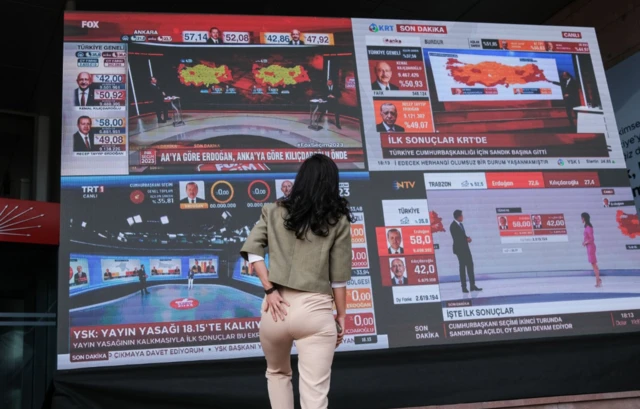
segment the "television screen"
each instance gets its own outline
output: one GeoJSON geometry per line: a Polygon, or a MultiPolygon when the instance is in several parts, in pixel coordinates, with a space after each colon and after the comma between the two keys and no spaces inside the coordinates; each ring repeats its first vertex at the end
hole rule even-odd
{"type": "Polygon", "coordinates": [[[580,28],[337,18],[166,14],[66,12],[65,21],[62,130],[61,229],[59,277],[58,368],[65,369],[261,356],[259,328],[264,291],[255,269],[238,254],[265,205],[290,195],[300,163],[316,152],[332,157],[340,171],[340,195],[348,199],[356,221],[351,224],[352,276],[347,287],[346,336],[338,352],[637,331],[640,325],[640,229],[594,29],[580,28]]]}

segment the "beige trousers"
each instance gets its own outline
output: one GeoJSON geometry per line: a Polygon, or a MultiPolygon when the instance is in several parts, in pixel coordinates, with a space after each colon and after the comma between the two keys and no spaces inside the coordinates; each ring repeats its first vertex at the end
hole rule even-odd
{"type": "Polygon", "coordinates": [[[280,294],[291,306],[285,306],[288,314],[283,321],[274,322],[271,312],[264,312],[265,300],[263,304],[260,328],[260,339],[267,363],[266,377],[268,384],[268,392],[272,409],[294,409],[294,401],[292,384],[291,351],[294,339],[298,353],[298,363],[301,409],[326,409],[328,405],[328,394],[330,386],[331,367],[336,345],[337,331],[332,310],[333,298],[326,294],[303,292],[281,287],[280,294]]]}

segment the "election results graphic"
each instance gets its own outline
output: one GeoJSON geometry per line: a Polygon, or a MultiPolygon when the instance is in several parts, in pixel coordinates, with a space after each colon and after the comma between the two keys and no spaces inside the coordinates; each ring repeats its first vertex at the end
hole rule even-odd
{"type": "MultiPolygon", "coordinates": [[[[351,277],[347,284],[346,337],[336,352],[636,331],[640,328],[640,229],[594,29],[394,20],[260,16],[66,12],[64,22],[61,152],[61,221],[59,266],[58,367],[64,369],[243,358],[263,356],[259,336],[264,289],[252,265],[238,254],[265,206],[291,194],[301,162],[317,152],[329,156],[340,169],[339,194],[349,201],[353,215],[351,277]]],[[[267,246],[265,263],[271,265],[267,246]]]]}

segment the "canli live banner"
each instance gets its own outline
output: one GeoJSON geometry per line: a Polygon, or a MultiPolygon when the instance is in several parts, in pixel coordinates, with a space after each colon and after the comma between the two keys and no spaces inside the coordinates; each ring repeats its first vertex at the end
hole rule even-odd
{"type": "Polygon", "coordinates": [[[262,355],[259,339],[263,287],[252,267],[238,253],[264,206],[290,194],[299,165],[314,152],[330,156],[340,168],[340,194],[349,200],[355,219],[352,225],[352,279],[348,282],[346,336],[338,352],[637,331],[640,327],[640,225],[594,29],[580,28],[365,19],[218,15],[66,12],[63,65],[58,355],[59,369],[242,358],[262,355]]]}

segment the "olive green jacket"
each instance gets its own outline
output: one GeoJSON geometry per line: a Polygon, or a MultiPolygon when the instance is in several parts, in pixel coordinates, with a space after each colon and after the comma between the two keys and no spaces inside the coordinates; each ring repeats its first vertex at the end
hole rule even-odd
{"type": "Polygon", "coordinates": [[[305,239],[297,239],[294,232],[286,229],[284,225],[284,219],[287,213],[285,208],[274,203],[263,206],[261,217],[250,233],[240,252],[241,256],[247,261],[249,253],[265,257],[265,247],[269,247],[269,281],[286,287],[303,291],[332,294],[331,282],[340,281],[347,281],[351,279],[352,257],[352,248],[350,222],[344,215],[335,226],[331,226],[327,237],[318,236],[309,231],[305,239]]]}

